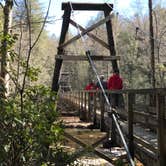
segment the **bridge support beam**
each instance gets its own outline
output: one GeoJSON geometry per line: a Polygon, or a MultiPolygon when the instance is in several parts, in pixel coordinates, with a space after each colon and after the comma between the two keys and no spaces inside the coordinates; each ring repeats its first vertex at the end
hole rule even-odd
{"type": "Polygon", "coordinates": [[[133,159],[134,159],[134,142],[133,127],[133,104],[135,104],[135,94],[129,93],[127,95],[127,105],[128,119],[127,118],[128,122],[128,145],[130,153],[133,159]]]}
{"type": "Polygon", "coordinates": [[[105,107],[105,102],[104,97],[102,91],[100,94],[100,111],[101,109],[100,116],[100,128],[101,132],[107,131],[106,130],[105,121],[104,117],[105,107]]]}
{"type": "Polygon", "coordinates": [[[165,103],[165,96],[161,94],[158,93],[156,99],[157,112],[158,124],[158,132],[157,130],[158,138],[158,166],[166,166],[166,120],[165,103]]]}

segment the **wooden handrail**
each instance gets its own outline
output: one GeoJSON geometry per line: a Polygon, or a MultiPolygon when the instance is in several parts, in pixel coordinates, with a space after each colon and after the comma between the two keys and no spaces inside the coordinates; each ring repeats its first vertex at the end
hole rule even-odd
{"type": "MultiPolygon", "coordinates": [[[[134,152],[135,154],[133,147],[139,147],[136,145],[142,145],[140,146],[144,147],[144,152],[149,153],[148,150],[156,154],[157,157],[154,158],[154,160],[158,159],[158,165],[156,166],[162,166],[166,165],[166,147],[165,143],[166,137],[166,117],[165,113],[166,107],[165,103],[166,97],[166,88],[160,88],[156,89],[134,89],[117,90],[113,91],[107,90],[106,93],[109,94],[115,93],[119,94],[123,94],[128,99],[125,106],[125,110],[121,111],[123,112],[123,116],[128,123],[128,132],[127,136],[129,143],[129,149],[133,157],[134,157],[134,152]],[[154,134],[156,133],[156,138],[158,142],[159,143],[156,142],[157,147],[152,145],[148,141],[143,139],[143,137],[135,135],[134,131],[133,133],[135,123],[139,124],[139,125],[144,127],[149,128],[149,130],[155,131],[154,134]],[[154,105],[150,105],[150,101],[145,103],[146,112],[143,111],[144,105],[142,101],[141,105],[135,98],[139,96],[146,99],[145,95],[154,96],[155,96],[154,105]],[[153,111],[149,111],[152,107],[153,111]],[[156,104],[155,102],[156,99],[156,104]],[[138,106],[140,105],[141,107],[138,106]]],[[[102,92],[99,90],[94,90],[88,91],[83,90],[79,91],[76,91],[71,94],[74,95],[74,101],[72,101],[73,99],[71,96],[67,98],[72,102],[78,103],[80,110],[79,110],[81,115],[81,110],[85,110],[83,112],[84,120],[87,120],[88,114],[87,115],[87,110],[90,106],[90,100],[87,100],[87,95],[88,97],[91,93],[95,94],[93,96],[93,100],[91,101],[93,104],[93,114],[90,115],[94,117],[91,120],[93,121],[95,126],[98,122],[101,122],[100,126],[102,126],[105,122],[105,117],[103,117],[103,112],[101,111],[102,109],[99,111],[100,107],[97,105],[102,105],[100,106],[105,107],[103,103],[99,97],[99,94],[102,92]],[[78,93],[81,95],[76,95],[76,93],[78,93]]],[[[148,101],[152,98],[148,97],[148,98],[148,101]]],[[[119,112],[121,118],[121,112],[119,112]]]]}

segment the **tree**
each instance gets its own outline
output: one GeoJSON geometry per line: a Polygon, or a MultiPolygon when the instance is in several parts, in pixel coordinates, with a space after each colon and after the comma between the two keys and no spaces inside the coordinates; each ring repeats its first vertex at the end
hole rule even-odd
{"type": "MultiPolygon", "coordinates": [[[[36,31],[32,31],[32,23],[30,19],[30,7],[26,0],[24,2],[26,20],[26,27],[24,30],[21,23],[19,27],[21,30],[19,34],[12,33],[7,35],[5,39],[6,43],[0,47],[1,52],[7,48],[8,54],[9,52],[9,57],[4,60],[10,63],[10,68],[6,71],[9,73],[12,86],[14,90],[5,98],[0,97],[0,107],[1,105],[0,114],[1,112],[0,121],[0,161],[1,165],[7,165],[11,166],[22,165],[41,165],[55,163],[61,159],[62,162],[66,162],[66,156],[69,156],[65,153],[64,153],[60,145],[63,137],[63,131],[61,126],[61,122],[57,120],[58,116],[55,105],[57,98],[56,94],[47,87],[42,85],[35,85],[31,83],[36,81],[38,76],[39,70],[32,66],[30,60],[35,47],[38,43],[45,24],[48,13],[48,11],[46,15],[40,30],[38,34],[32,35],[36,31]],[[22,50],[23,33],[26,33],[27,41],[28,45],[25,45],[26,50],[22,50]],[[16,52],[15,47],[19,38],[20,34],[20,39],[19,43],[20,49],[18,46],[18,53],[16,52]]],[[[4,42],[4,38],[3,35],[0,39],[4,42]]],[[[17,28],[15,32],[19,32],[17,28]]],[[[5,87],[2,89],[5,90],[5,87]]],[[[4,66],[5,64],[3,60],[4,66]]],[[[72,161],[68,161],[68,163],[72,161]]]]}
{"type": "Polygon", "coordinates": [[[165,47],[165,43],[164,45],[166,38],[165,39],[166,30],[165,23],[166,19],[165,19],[164,15],[166,11],[166,9],[162,7],[161,8],[161,4],[157,4],[154,8],[153,10],[154,20],[154,27],[155,41],[155,45],[156,63],[156,86],[159,87],[166,87],[165,81],[166,77],[165,74],[166,68],[164,64],[165,64],[165,57],[164,53],[165,47]]]}
{"type": "Polygon", "coordinates": [[[150,39],[150,44],[151,58],[151,62],[152,76],[152,86],[154,89],[156,85],[154,84],[156,84],[155,81],[156,83],[155,76],[155,57],[154,53],[155,55],[154,50],[154,37],[153,22],[152,7],[152,0],[147,1],[150,3],[148,3],[149,7],[149,32],[150,30],[149,34],[150,32],[149,37],[150,35],[149,39],[150,37],[149,41],[150,39]]]}
{"type": "MultiPolygon", "coordinates": [[[[11,0],[6,0],[5,3],[5,5],[3,7],[4,23],[3,24],[3,34],[1,42],[1,68],[0,75],[2,82],[0,82],[2,87],[3,86],[6,87],[7,92],[8,94],[9,89],[8,84],[9,78],[7,74],[7,69],[8,65],[9,65],[7,61],[8,55],[8,42],[11,42],[8,39],[11,32],[10,33],[10,28],[12,24],[12,13],[13,1],[11,0]]],[[[3,97],[4,95],[5,97],[5,91],[0,93],[4,93],[3,97]]]]}

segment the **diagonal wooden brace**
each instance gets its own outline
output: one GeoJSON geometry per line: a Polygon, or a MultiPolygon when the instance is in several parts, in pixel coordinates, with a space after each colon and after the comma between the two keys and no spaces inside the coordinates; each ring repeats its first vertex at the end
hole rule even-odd
{"type": "Polygon", "coordinates": [[[75,36],[66,42],[62,44],[58,47],[58,49],[66,47],[68,45],[73,42],[77,40],[88,33],[89,32],[93,30],[106,22],[110,20],[113,16],[114,15],[108,15],[108,16],[96,23],[91,26],[85,30],[81,32],[82,33],[75,36]]]}

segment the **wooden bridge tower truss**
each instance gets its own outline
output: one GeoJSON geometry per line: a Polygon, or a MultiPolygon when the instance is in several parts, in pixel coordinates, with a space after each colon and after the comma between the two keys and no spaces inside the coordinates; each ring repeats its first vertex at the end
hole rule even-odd
{"type": "Polygon", "coordinates": [[[71,44],[82,36],[87,35],[94,40],[100,44],[105,48],[109,50],[110,54],[109,56],[96,56],[94,55],[91,57],[93,61],[94,60],[106,61],[111,60],[113,70],[119,69],[118,68],[118,66],[117,61],[119,57],[116,56],[116,51],[115,51],[113,35],[112,26],[111,16],[110,13],[112,12],[113,6],[112,4],[108,4],[104,3],[105,4],[79,3],[72,3],[72,9],[71,8],[71,3],[69,2],[67,3],[62,3],[62,10],[64,10],[63,20],[62,25],[61,33],[59,43],[58,49],[55,62],[54,75],[53,74],[52,89],[54,91],[58,91],[59,87],[58,83],[59,81],[60,73],[63,61],[66,60],[87,60],[89,59],[84,56],[74,56],[70,55],[66,56],[64,55],[65,49],[65,47],[71,44]],[[70,18],[72,10],[76,10],[87,11],[103,11],[104,13],[105,18],[101,20],[89,27],[85,29],[70,18]],[[107,35],[108,43],[105,42],[90,32],[104,23],[106,24],[107,35]],[[80,29],[82,33],[75,36],[67,41],[66,40],[65,41],[67,32],[68,32],[69,24],[73,25],[75,27],[80,29]]]}

